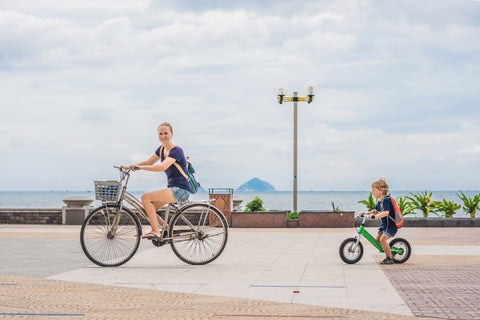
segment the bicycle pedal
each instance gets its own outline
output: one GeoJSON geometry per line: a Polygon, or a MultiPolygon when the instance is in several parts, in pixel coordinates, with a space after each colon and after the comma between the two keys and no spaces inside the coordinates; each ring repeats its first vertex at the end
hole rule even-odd
{"type": "Polygon", "coordinates": [[[155,238],[157,239],[152,239],[152,244],[157,247],[160,247],[166,244],[168,242],[159,240],[159,238],[155,238]]]}

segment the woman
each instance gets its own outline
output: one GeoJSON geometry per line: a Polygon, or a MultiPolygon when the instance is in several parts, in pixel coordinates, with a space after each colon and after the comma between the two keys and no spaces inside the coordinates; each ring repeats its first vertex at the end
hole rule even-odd
{"type": "Polygon", "coordinates": [[[180,165],[184,172],[187,172],[187,162],[183,150],[179,147],[174,145],[172,141],[173,131],[172,127],[168,122],[164,122],[158,128],[158,137],[161,145],[150,158],[142,162],[128,166],[120,166],[125,169],[142,170],[157,172],[163,171],[167,174],[168,183],[166,189],[148,192],[142,195],[141,199],[144,208],[147,213],[151,226],[151,231],[141,237],[151,239],[156,237],[160,237],[159,224],[163,226],[164,220],[157,215],[155,212],[166,204],[186,201],[189,197],[190,191],[188,180],[185,177],[177,168],[174,164],[176,162],[180,165]],[[155,164],[160,160],[160,164],[155,164]]]}
{"type": "MultiPolygon", "coordinates": [[[[397,233],[398,229],[394,221],[395,212],[389,193],[389,187],[385,179],[383,178],[373,182],[371,186],[371,190],[372,194],[378,201],[375,208],[367,213],[372,219],[381,219],[381,223],[376,240],[380,242],[387,257],[380,264],[393,264],[394,262],[392,255],[391,249],[387,240],[392,237],[397,233]],[[390,220],[389,216],[394,218],[390,220]]],[[[361,213],[362,216],[365,213],[361,213]]]]}

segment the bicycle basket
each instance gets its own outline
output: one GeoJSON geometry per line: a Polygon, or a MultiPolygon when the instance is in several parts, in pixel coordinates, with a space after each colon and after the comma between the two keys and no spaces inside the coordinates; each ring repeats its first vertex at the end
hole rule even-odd
{"type": "Polygon", "coordinates": [[[117,201],[120,193],[121,187],[121,183],[120,183],[116,181],[94,181],[95,187],[95,194],[96,200],[107,201],[117,201]]]}

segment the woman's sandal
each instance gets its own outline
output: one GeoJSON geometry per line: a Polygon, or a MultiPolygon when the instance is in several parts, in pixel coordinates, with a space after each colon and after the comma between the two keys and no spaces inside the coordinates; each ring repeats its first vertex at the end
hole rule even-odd
{"type": "Polygon", "coordinates": [[[160,234],[157,234],[153,232],[150,232],[142,236],[142,239],[146,239],[151,240],[156,238],[160,238],[160,234]]]}
{"type": "MultiPolygon", "coordinates": [[[[141,239],[146,239],[150,240],[158,238],[160,238],[160,234],[157,234],[153,232],[149,232],[141,237],[143,238],[141,239]]],[[[168,232],[166,229],[163,234],[163,238],[167,237],[168,236],[168,232]]]]}

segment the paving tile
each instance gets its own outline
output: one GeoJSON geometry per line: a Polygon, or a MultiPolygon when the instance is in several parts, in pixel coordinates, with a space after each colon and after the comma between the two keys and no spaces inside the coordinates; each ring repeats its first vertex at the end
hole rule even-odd
{"type": "Polygon", "coordinates": [[[120,268],[103,268],[93,265],[84,257],[78,242],[78,226],[48,226],[0,225],[0,319],[137,319],[141,318],[176,319],[397,319],[479,319],[480,291],[480,234],[476,228],[403,228],[400,236],[406,238],[412,243],[412,258],[403,265],[381,266],[377,263],[384,257],[366,242],[364,257],[355,265],[347,265],[338,258],[338,246],[342,240],[354,233],[352,229],[231,229],[228,247],[219,259],[209,265],[200,267],[183,264],[174,256],[169,247],[155,248],[147,241],[143,241],[134,259],[120,268]],[[393,304],[377,303],[372,297],[379,296],[393,304]]]}
{"type": "Polygon", "coordinates": [[[427,316],[448,319],[480,319],[480,256],[421,256],[415,255],[404,265],[383,266],[382,268],[398,292],[416,316],[427,316]]]}
{"type": "Polygon", "coordinates": [[[283,303],[251,299],[244,299],[141,289],[54,280],[31,278],[7,275],[0,275],[0,319],[96,319],[146,319],[150,318],[161,319],[330,319],[371,320],[411,320],[415,317],[348,309],[321,307],[317,306],[293,303],[283,303]]]}

